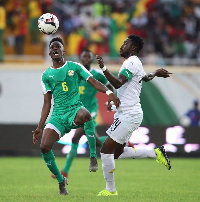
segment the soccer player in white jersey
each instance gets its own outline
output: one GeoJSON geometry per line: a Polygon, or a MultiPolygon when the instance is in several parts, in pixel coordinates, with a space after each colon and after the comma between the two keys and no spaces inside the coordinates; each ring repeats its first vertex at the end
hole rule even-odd
{"type": "MultiPolygon", "coordinates": [[[[148,81],[152,80],[156,76],[165,78],[169,77],[171,73],[164,69],[158,69],[154,72],[146,74],[144,70],[141,62],[137,55],[143,47],[143,39],[138,36],[134,35],[130,35],[124,42],[120,49],[120,55],[126,59],[121,67],[117,78],[107,69],[101,56],[96,56],[98,63],[104,74],[113,87],[117,90],[117,95],[121,102],[121,104],[114,116],[114,122],[107,131],[108,136],[103,145],[101,149],[101,155],[103,174],[106,181],[106,189],[99,192],[98,196],[103,196],[118,195],[115,185],[114,173],[115,167],[115,163],[114,159],[129,158],[155,158],[158,162],[162,163],[166,166],[169,171],[171,167],[170,162],[166,154],[163,146],[158,147],[152,150],[147,150],[145,149],[141,150],[129,147],[125,147],[125,144],[132,134],[140,125],[142,121],[143,117],[143,112],[140,103],[140,96],[142,85],[142,81],[148,81]]],[[[108,103],[108,109],[111,109],[111,105],[112,104],[108,103]]]]}
{"type": "MultiPolygon", "coordinates": [[[[37,143],[41,134],[42,136],[40,147],[44,161],[49,169],[55,176],[59,184],[60,194],[63,195],[67,195],[68,193],[65,185],[67,184],[67,178],[62,175],[56,163],[54,154],[52,150],[54,143],[60,139],[64,134],[69,132],[73,128],[84,127],[85,132],[89,142],[91,137],[91,141],[95,141],[95,128],[90,112],[85,108],[80,100],[79,87],[80,80],[83,80],[89,83],[99,91],[108,94],[108,103],[113,100],[118,109],[120,101],[108,88],[98,81],[94,79],[92,75],[85,67],[78,63],[69,61],[65,61],[64,57],[65,55],[64,44],[61,38],[57,37],[51,40],[49,46],[49,54],[52,60],[52,66],[47,69],[42,75],[42,84],[44,96],[44,101],[41,114],[41,117],[36,130],[32,131],[33,135],[33,144],[37,143]],[[43,127],[50,111],[52,98],[54,101],[54,105],[52,114],[42,133],[43,127]]],[[[93,148],[93,150],[91,158],[96,159],[96,149],[93,148]]]]}

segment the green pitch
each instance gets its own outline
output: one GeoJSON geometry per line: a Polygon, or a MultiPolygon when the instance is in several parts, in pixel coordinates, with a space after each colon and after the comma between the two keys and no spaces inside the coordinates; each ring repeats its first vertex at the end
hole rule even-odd
{"type": "MultiPolygon", "coordinates": [[[[69,179],[69,184],[67,188],[69,195],[65,196],[60,196],[59,193],[57,181],[50,177],[50,172],[47,168],[42,158],[36,157],[32,158],[12,157],[13,158],[1,157],[0,160],[0,201],[28,201],[41,202],[46,201],[51,202],[66,201],[71,202],[75,201],[80,202],[112,201],[117,202],[145,202],[166,201],[193,202],[200,201],[199,181],[200,177],[200,163],[199,159],[183,159],[171,158],[172,169],[169,172],[163,165],[159,164],[153,159],[143,159],[134,160],[130,159],[122,160],[116,160],[116,168],[115,173],[116,185],[119,195],[110,197],[97,197],[98,192],[105,188],[105,183],[101,168],[101,160],[98,158],[99,166],[99,170],[95,173],[88,172],[89,158],[76,158],[70,172],[69,179]]],[[[59,167],[62,168],[64,164],[65,158],[56,158],[59,167]]]]}

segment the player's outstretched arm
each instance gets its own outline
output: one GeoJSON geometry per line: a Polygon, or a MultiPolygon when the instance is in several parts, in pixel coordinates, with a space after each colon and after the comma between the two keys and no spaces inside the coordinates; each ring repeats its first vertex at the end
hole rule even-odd
{"type": "Polygon", "coordinates": [[[42,133],[42,129],[49,114],[51,106],[51,102],[52,96],[51,92],[47,92],[44,96],[44,101],[42,109],[40,121],[39,120],[38,127],[37,126],[36,130],[32,131],[33,137],[33,144],[35,144],[39,141],[38,140],[42,133]]]}
{"type": "Polygon", "coordinates": [[[108,102],[110,103],[112,100],[117,108],[118,108],[120,104],[120,101],[118,97],[114,95],[115,94],[104,85],[100,82],[95,79],[91,76],[90,76],[87,81],[96,89],[100,92],[105,93],[108,95],[108,102]]]}
{"type": "Polygon", "coordinates": [[[120,76],[118,77],[116,77],[105,67],[104,62],[102,57],[98,55],[96,55],[96,58],[100,68],[101,68],[104,74],[107,79],[115,89],[116,89],[120,88],[123,84],[127,82],[128,80],[125,76],[120,74],[120,76]]]}
{"type": "Polygon", "coordinates": [[[171,76],[169,75],[173,73],[168,72],[166,69],[160,68],[161,69],[157,69],[156,71],[149,73],[147,73],[145,77],[142,78],[143,81],[147,82],[151,80],[155,77],[158,76],[156,77],[161,77],[166,78],[171,76]]]}

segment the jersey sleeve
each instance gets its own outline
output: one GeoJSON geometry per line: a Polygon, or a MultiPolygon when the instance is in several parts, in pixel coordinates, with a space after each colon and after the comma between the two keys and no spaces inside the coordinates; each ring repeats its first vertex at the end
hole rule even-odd
{"type": "Polygon", "coordinates": [[[84,66],[79,63],[74,62],[77,66],[77,72],[83,80],[87,81],[90,76],[92,76],[93,78],[93,76],[84,66]]]}
{"type": "Polygon", "coordinates": [[[44,72],[41,77],[41,83],[43,91],[43,94],[45,94],[49,91],[51,91],[51,86],[50,88],[49,82],[47,78],[48,78],[46,74],[44,72]]]}
{"type": "Polygon", "coordinates": [[[123,65],[125,67],[123,68],[129,70],[132,74],[132,76],[136,75],[138,72],[138,70],[137,65],[134,65],[134,61],[126,60],[123,65]]]}
{"type": "MultiPolygon", "coordinates": [[[[136,75],[137,74],[141,75],[141,77],[144,77],[146,74],[142,66],[138,60],[137,59],[133,59],[129,58],[131,59],[126,60],[123,65],[124,69],[128,70],[129,71],[125,72],[130,77],[129,73],[131,72],[132,76],[132,77],[136,75]]],[[[131,78],[127,78],[129,79],[131,78]]]]}
{"type": "Polygon", "coordinates": [[[119,73],[122,74],[127,77],[128,81],[129,80],[133,77],[132,71],[131,73],[128,69],[124,69],[119,73]]]}
{"type": "MultiPolygon", "coordinates": [[[[105,85],[108,85],[109,83],[109,82],[103,74],[104,73],[100,72],[98,74],[98,79],[96,79],[105,85]]],[[[100,71],[101,71],[101,70],[100,69],[100,71]]]]}

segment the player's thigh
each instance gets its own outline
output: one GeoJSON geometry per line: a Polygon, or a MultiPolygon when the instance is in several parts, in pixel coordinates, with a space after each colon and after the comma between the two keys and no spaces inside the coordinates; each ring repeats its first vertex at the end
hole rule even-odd
{"type": "Polygon", "coordinates": [[[86,108],[82,108],[80,109],[79,109],[75,117],[74,122],[76,125],[82,125],[86,122],[91,120],[92,118],[89,112],[86,108]]]}
{"type": "Polygon", "coordinates": [[[101,153],[109,154],[113,154],[115,150],[119,145],[119,143],[118,143],[112,139],[112,138],[108,136],[104,142],[101,149],[101,153]]]}
{"type": "Polygon", "coordinates": [[[74,135],[72,139],[72,143],[77,144],[78,144],[78,143],[80,139],[85,133],[84,128],[82,127],[78,128],[77,128],[74,135]]]}
{"type": "Polygon", "coordinates": [[[41,141],[40,147],[42,152],[44,153],[49,152],[52,148],[55,142],[59,140],[59,134],[54,130],[49,128],[45,128],[47,129],[44,129],[41,141]]]}
{"type": "Polygon", "coordinates": [[[134,131],[139,127],[142,121],[143,115],[144,114],[123,114],[123,113],[116,116],[115,115],[115,119],[113,123],[110,127],[106,132],[112,139],[122,145],[127,142],[130,138],[133,132],[134,131]]]}

